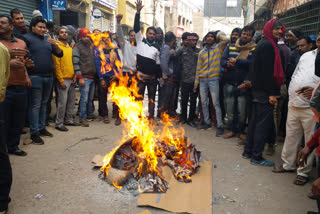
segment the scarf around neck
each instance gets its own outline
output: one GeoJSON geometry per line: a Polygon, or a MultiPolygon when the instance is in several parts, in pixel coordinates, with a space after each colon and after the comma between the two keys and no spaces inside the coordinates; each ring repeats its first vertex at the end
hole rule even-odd
{"type": "Polygon", "coordinates": [[[20,27],[22,26],[19,26],[15,23],[13,23],[14,26],[19,29],[19,31],[23,34],[27,33],[28,32],[26,27],[24,26],[20,27]]]}
{"type": "Polygon", "coordinates": [[[251,49],[255,48],[256,47],[256,43],[252,41],[247,43],[248,44],[242,45],[240,45],[240,37],[236,42],[235,46],[239,51],[240,49],[240,54],[235,58],[238,59],[247,59],[249,55],[251,49]]]}
{"type": "MultiPolygon", "coordinates": [[[[272,19],[268,21],[264,27],[263,31],[264,37],[268,39],[272,45],[274,49],[275,54],[274,65],[274,75],[273,75],[276,82],[279,87],[283,84],[284,84],[284,74],[281,59],[279,51],[277,45],[277,39],[273,37],[273,36],[272,32],[274,24],[277,20],[278,19],[272,19]]],[[[283,35],[285,35],[286,28],[283,26],[282,31],[283,35]]]]}

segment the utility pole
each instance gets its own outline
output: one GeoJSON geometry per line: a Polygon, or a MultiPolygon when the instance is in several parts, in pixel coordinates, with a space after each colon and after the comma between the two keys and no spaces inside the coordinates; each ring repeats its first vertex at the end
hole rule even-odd
{"type": "Polygon", "coordinates": [[[156,6],[157,0],[153,0],[153,13],[152,11],[153,17],[153,26],[156,26],[156,17],[155,19],[156,15],[156,6]]]}

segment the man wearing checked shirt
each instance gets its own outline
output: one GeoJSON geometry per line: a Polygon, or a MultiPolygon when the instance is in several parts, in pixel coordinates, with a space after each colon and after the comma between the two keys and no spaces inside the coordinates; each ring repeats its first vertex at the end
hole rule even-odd
{"type": "Polygon", "coordinates": [[[196,92],[199,86],[203,113],[204,117],[204,123],[198,128],[203,129],[207,129],[211,127],[211,122],[210,124],[208,105],[209,101],[208,94],[210,90],[210,92],[214,106],[216,111],[217,125],[217,129],[216,136],[221,136],[224,132],[222,116],[219,98],[219,79],[221,67],[220,66],[220,60],[222,56],[220,49],[221,45],[225,47],[230,40],[225,36],[222,36],[222,32],[208,32],[205,38],[207,44],[205,48],[200,51],[198,58],[197,66],[196,75],[194,86],[194,92],[196,92]]]}

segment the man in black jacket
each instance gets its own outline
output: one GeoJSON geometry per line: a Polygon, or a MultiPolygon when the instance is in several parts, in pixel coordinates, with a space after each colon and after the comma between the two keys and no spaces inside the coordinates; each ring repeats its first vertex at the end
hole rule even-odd
{"type": "Polygon", "coordinates": [[[160,78],[163,83],[160,65],[160,53],[159,49],[160,49],[155,41],[156,33],[156,29],[153,27],[149,27],[146,32],[147,38],[143,38],[140,28],[140,12],[143,7],[141,0],[137,0],[136,7],[137,11],[135,17],[134,30],[136,34],[137,50],[137,70],[140,77],[138,81],[139,93],[142,97],[142,101],[145,91],[146,86],[148,90],[148,97],[149,101],[148,110],[148,118],[152,120],[154,118],[155,98],[156,91],[157,87],[157,78],[160,78]]]}
{"type": "Polygon", "coordinates": [[[243,158],[251,159],[251,163],[264,166],[274,166],[273,162],[264,159],[262,156],[264,149],[265,143],[274,137],[274,128],[273,111],[274,107],[277,103],[277,99],[276,96],[280,94],[280,87],[284,82],[284,74],[281,62],[280,53],[277,46],[277,41],[284,35],[285,29],[283,25],[276,19],[271,19],[265,26],[263,31],[264,33],[264,37],[257,45],[256,50],[253,56],[253,61],[251,69],[249,72],[249,79],[252,84],[253,106],[253,110],[251,118],[249,122],[249,126],[247,139],[243,154],[243,158]]]}
{"type": "Polygon", "coordinates": [[[48,101],[52,87],[53,83],[53,77],[54,67],[53,63],[52,54],[58,57],[62,57],[63,53],[62,51],[54,39],[46,37],[44,36],[47,31],[45,23],[47,22],[41,18],[32,18],[30,26],[30,32],[24,35],[24,39],[27,45],[29,51],[34,58],[34,68],[28,73],[32,83],[30,98],[29,118],[30,124],[30,132],[32,143],[40,145],[44,143],[40,136],[47,136],[52,137],[53,135],[45,129],[46,117],[46,110],[48,101]]]}

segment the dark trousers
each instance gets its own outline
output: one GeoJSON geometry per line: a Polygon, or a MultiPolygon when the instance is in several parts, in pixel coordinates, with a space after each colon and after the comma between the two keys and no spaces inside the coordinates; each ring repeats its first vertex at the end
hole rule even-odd
{"type": "Polygon", "coordinates": [[[5,114],[8,113],[0,109],[0,212],[8,209],[8,205],[10,201],[9,195],[11,187],[12,181],[12,171],[10,162],[9,157],[7,152],[6,137],[6,132],[7,134],[6,128],[7,126],[5,120],[5,114]]]}
{"type": "Polygon", "coordinates": [[[153,119],[154,118],[155,102],[155,98],[157,86],[157,80],[155,79],[144,79],[142,80],[138,80],[138,87],[139,89],[138,94],[142,96],[143,97],[138,98],[138,100],[143,100],[145,92],[145,88],[147,87],[148,93],[148,117],[149,119],[153,119]]]}
{"type": "Polygon", "coordinates": [[[162,99],[160,103],[161,103],[160,112],[162,113],[167,112],[168,115],[172,117],[175,117],[175,103],[176,97],[177,85],[173,82],[168,81],[170,80],[164,80],[164,84],[162,88],[160,89],[162,90],[161,95],[161,99],[162,99]]]}
{"type": "MultiPolygon", "coordinates": [[[[102,87],[100,81],[98,85],[99,85],[99,107],[98,111],[100,116],[105,117],[109,116],[108,115],[108,108],[107,104],[108,90],[112,83],[111,81],[111,77],[105,77],[103,78],[106,84],[106,88],[104,88],[102,87]]],[[[117,105],[113,102],[113,118],[119,118],[119,109],[117,105]]]]}
{"type": "Polygon", "coordinates": [[[196,103],[197,97],[197,93],[195,93],[193,92],[194,84],[192,83],[186,83],[182,82],[181,85],[181,120],[187,121],[187,120],[191,122],[192,121],[195,119],[196,103]],[[188,116],[188,103],[190,100],[189,117],[188,116]]]}
{"type": "Polygon", "coordinates": [[[53,84],[50,94],[47,105],[46,118],[47,122],[49,120],[50,116],[50,115],[52,112],[52,105],[51,107],[53,95],[53,90],[55,93],[55,101],[56,107],[57,109],[58,97],[58,87],[59,81],[55,78],[53,78],[53,84]]]}
{"type": "Polygon", "coordinates": [[[252,158],[256,160],[261,160],[265,145],[268,141],[274,137],[274,127],[273,112],[274,106],[268,103],[263,103],[253,102],[253,109],[251,119],[249,122],[249,125],[247,139],[244,150],[248,155],[252,155],[252,158]]]}
{"type": "Polygon", "coordinates": [[[21,133],[24,126],[28,100],[27,93],[27,89],[23,86],[8,86],[5,99],[3,103],[0,103],[0,111],[5,112],[4,119],[6,124],[7,146],[9,152],[13,152],[19,149],[19,145],[21,133]]]}

